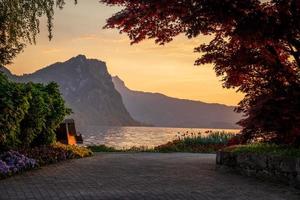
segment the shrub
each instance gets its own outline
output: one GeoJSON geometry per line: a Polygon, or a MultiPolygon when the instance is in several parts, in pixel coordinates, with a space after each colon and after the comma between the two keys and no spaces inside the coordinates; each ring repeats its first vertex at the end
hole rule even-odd
{"type": "Polygon", "coordinates": [[[11,175],[14,174],[22,172],[26,170],[36,168],[38,165],[35,159],[32,159],[27,157],[23,155],[18,152],[14,151],[9,151],[0,155],[0,178],[6,177],[11,175]]]}
{"type": "Polygon", "coordinates": [[[54,143],[56,139],[56,135],[55,132],[57,128],[64,119],[66,115],[70,114],[72,109],[66,108],[64,99],[62,97],[60,93],[58,84],[57,84],[53,82],[43,87],[42,91],[43,91],[45,96],[44,98],[47,105],[47,114],[44,120],[45,120],[45,124],[42,131],[39,135],[34,141],[33,144],[36,145],[46,145],[54,143]]]}
{"type": "Polygon", "coordinates": [[[31,95],[29,99],[29,102],[30,106],[28,111],[24,117],[20,124],[20,133],[19,137],[22,142],[22,146],[27,147],[29,147],[35,138],[43,131],[43,127],[45,126],[45,119],[49,111],[46,104],[45,99],[45,94],[43,94],[42,90],[44,86],[40,84],[34,84],[30,83],[25,85],[25,90],[27,90],[31,95]]]}
{"type": "Polygon", "coordinates": [[[10,147],[16,146],[20,141],[18,137],[18,133],[20,132],[20,123],[23,119],[29,108],[29,101],[28,103],[29,94],[22,89],[21,85],[10,82],[7,77],[0,73],[0,150],[7,149],[10,147]]]}
{"type": "Polygon", "coordinates": [[[55,131],[66,115],[70,114],[71,110],[65,107],[65,103],[59,91],[59,86],[55,83],[51,83],[46,85],[31,83],[15,83],[8,80],[7,77],[0,73],[0,149],[9,149],[17,147],[26,147],[42,145],[47,145],[55,142],[55,131]]]}
{"type": "Polygon", "coordinates": [[[240,134],[238,134],[234,136],[229,139],[227,143],[227,146],[239,145],[244,143],[243,140],[242,135],[240,134]]]}
{"type": "Polygon", "coordinates": [[[238,153],[247,153],[266,154],[277,155],[281,156],[292,157],[300,157],[300,148],[296,148],[289,146],[284,145],[280,145],[264,143],[252,143],[254,144],[241,145],[231,146],[224,149],[224,151],[228,151],[238,153]]]}

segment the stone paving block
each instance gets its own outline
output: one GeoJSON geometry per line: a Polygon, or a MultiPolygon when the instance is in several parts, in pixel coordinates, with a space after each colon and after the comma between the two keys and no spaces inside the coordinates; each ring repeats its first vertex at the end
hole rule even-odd
{"type": "Polygon", "coordinates": [[[285,186],[258,181],[257,179],[248,178],[228,173],[223,173],[215,170],[215,155],[207,154],[163,154],[141,153],[137,154],[123,153],[100,153],[90,158],[75,160],[48,166],[41,169],[32,171],[0,181],[0,200],[24,199],[51,200],[57,199],[78,200],[124,200],[128,199],[149,200],[153,199],[158,200],[194,200],[227,200],[247,200],[251,199],[260,200],[300,200],[300,190],[285,186]]]}

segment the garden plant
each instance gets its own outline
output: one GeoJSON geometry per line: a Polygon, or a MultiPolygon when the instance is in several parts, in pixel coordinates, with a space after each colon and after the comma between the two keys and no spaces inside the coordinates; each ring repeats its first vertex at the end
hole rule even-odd
{"type": "Polygon", "coordinates": [[[56,143],[56,129],[64,119],[66,115],[70,114],[71,110],[67,108],[56,83],[50,83],[47,85],[32,83],[18,83],[10,81],[6,76],[0,73],[0,150],[0,178],[4,178],[27,170],[36,168],[40,166],[70,159],[86,157],[92,155],[91,151],[83,147],[71,146],[56,143]]]}

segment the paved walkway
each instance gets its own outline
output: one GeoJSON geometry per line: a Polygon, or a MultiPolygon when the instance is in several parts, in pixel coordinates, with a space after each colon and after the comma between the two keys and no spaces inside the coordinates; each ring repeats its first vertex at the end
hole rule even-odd
{"type": "Polygon", "coordinates": [[[46,167],[4,180],[0,181],[0,199],[85,199],[89,200],[96,199],[118,199],[122,200],[133,199],[170,199],[174,200],[179,199],[187,200],[191,199],[204,200],[216,200],[220,199],[225,200],[278,200],[282,199],[291,200],[300,200],[300,190],[268,183],[261,182],[251,178],[247,178],[237,175],[219,172],[215,170],[215,156],[204,154],[161,154],[141,153],[137,154],[123,153],[102,153],[90,158],[70,161],[59,164],[46,167]]]}

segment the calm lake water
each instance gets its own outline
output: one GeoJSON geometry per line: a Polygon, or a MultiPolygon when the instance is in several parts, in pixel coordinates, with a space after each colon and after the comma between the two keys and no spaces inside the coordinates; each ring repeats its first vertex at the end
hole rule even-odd
{"type": "Polygon", "coordinates": [[[120,149],[125,148],[145,146],[150,148],[159,145],[164,144],[175,139],[180,135],[188,133],[197,133],[201,132],[203,135],[207,130],[218,131],[232,132],[236,133],[240,130],[234,129],[212,129],[190,128],[176,128],[154,127],[108,127],[94,126],[90,126],[83,129],[79,132],[83,135],[84,143],[86,145],[98,145],[103,144],[120,149]]]}

